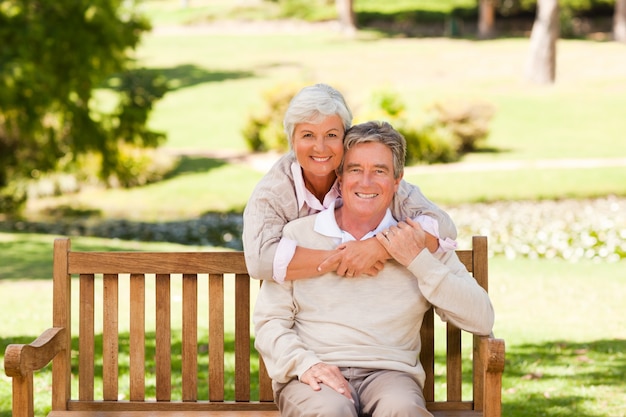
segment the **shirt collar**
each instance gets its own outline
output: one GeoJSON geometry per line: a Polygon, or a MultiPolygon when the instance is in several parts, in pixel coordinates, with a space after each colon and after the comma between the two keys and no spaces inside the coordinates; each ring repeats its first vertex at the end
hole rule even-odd
{"type": "Polygon", "coordinates": [[[305,204],[310,208],[318,212],[327,209],[339,196],[339,187],[337,179],[329,191],[325,196],[323,202],[321,202],[307,189],[305,185],[301,167],[297,161],[291,163],[291,170],[295,188],[298,207],[300,211],[305,204]]]}
{"type": "MultiPolygon", "coordinates": [[[[348,232],[341,230],[336,221],[335,213],[335,209],[344,204],[340,198],[331,203],[329,207],[318,214],[315,220],[314,230],[318,233],[333,238],[339,239],[342,243],[357,240],[348,232]]],[[[387,209],[384,217],[377,227],[373,230],[367,233],[361,240],[364,240],[374,236],[378,233],[392,226],[397,225],[397,221],[394,219],[390,209],[387,209]]]]}

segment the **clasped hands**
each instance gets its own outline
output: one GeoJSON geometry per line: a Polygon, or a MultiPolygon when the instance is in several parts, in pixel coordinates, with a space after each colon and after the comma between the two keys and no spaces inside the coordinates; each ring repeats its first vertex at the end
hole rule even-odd
{"type": "Polygon", "coordinates": [[[323,274],[334,270],[339,276],[354,277],[361,275],[376,276],[379,271],[383,269],[384,263],[389,259],[393,258],[404,266],[408,266],[415,257],[425,248],[432,252],[436,251],[438,247],[438,239],[430,234],[424,231],[420,224],[408,218],[403,222],[399,222],[397,226],[393,226],[379,234],[373,239],[367,239],[363,241],[354,241],[343,243],[337,247],[338,252],[325,260],[318,266],[318,271],[323,274]]]}

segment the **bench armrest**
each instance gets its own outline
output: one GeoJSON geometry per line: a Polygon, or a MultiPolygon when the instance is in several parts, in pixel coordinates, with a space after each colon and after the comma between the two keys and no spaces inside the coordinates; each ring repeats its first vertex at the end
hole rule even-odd
{"type": "Polygon", "coordinates": [[[484,412],[485,417],[501,417],[501,401],[502,379],[505,363],[505,343],[503,339],[498,339],[492,336],[484,336],[480,337],[480,361],[484,377],[484,396],[483,400],[484,412]]]}
{"type": "Polygon", "coordinates": [[[50,363],[57,354],[69,348],[67,345],[65,328],[49,328],[30,344],[12,344],[7,346],[4,359],[5,371],[6,375],[13,378],[12,385],[12,401],[13,417],[32,417],[34,413],[33,388],[33,372],[41,369],[50,363]]]}

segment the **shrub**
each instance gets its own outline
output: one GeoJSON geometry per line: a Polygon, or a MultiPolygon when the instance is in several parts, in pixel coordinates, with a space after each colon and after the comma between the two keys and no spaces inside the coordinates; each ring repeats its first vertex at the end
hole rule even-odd
{"type": "Polygon", "coordinates": [[[489,132],[488,126],[494,112],[493,107],[490,103],[455,100],[437,102],[426,108],[421,121],[416,118],[409,118],[406,107],[397,93],[389,91],[378,91],[373,94],[372,99],[373,108],[369,110],[368,118],[387,120],[404,136],[407,142],[407,156],[406,161],[408,165],[418,163],[443,163],[457,161],[462,154],[476,149],[476,145],[487,137],[489,132]]]}
{"type": "Polygon", "coordinates": [[[303,86],[289,85],[281,85],[268,90],[263,94],[265,107],[257,114],[250,115],[247,122],[242,131],[242,134],[248,146],[252,151],[261,152],[273,150],[281,152],[287,151],[289,148],[287,137],[283,127],[283,118],[290,101],[303,86]]]}
{"type": "Polygon", "coordinates": [[[434,103],[431,108],[435,113],[439,125],[444,126],[449,130],[451,134],[457,138],[459,142],[459,151],[462,153],[470,152],[476,150],[478,144],[488,136],[489,132],[489,125],[494,113],[494,107],[490,103],[477,101],[459,100],[448,100],[434,103]]]}

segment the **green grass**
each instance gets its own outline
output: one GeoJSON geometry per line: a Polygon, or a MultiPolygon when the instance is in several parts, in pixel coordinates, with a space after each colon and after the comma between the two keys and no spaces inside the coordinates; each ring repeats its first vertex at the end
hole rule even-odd
{"type": "Polygon", "coordinates": [[[502,200],[526,200],[600,197],[612,194],[626,195],[626,168],[622,166],[584,169],[568,168],[555,168],[510,170],[456,171],[409,171],[404,178],[409,182],[419,185],[423,192],[433,201],[443,204],[453,205],[468,202],[490,202],[502,200]]]}

